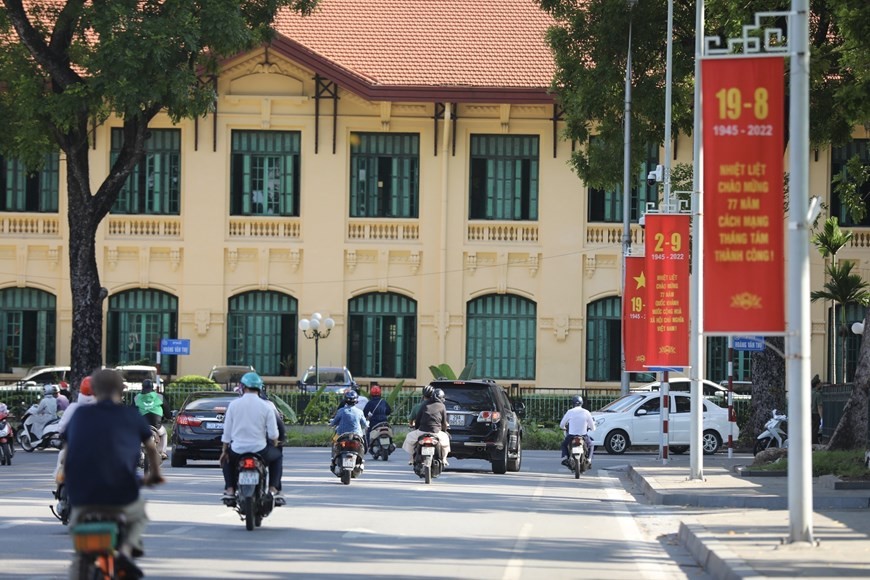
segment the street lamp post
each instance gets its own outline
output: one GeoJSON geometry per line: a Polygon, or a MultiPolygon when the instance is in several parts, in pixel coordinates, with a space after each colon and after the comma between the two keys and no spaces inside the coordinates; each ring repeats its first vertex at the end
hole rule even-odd
{"type": "Polygon", "coordinates": [[[329,317],[323,319],[319,311],[312,314],[310,319],[300,319],[298,326],[304,336],[315,341],[315,389],[319,389],[319,340],[327,338],[334,327],[335,323],[333,319],[329,317]]]}
{"type": "MultiPolygon", "coordinates": [[[[632,10],[639,0],[626,0],[629,13],[628,44],[625,79],[624,137],[623,204],[623,236],[622,240],[623,254],[622,299],[625,300],[626,273],[626,258],[631,254],[630,208],[631,204],[631,68],[632,10]]],[[[629,374],[626,369],[625,348],[625,338],[623,335],[621,358],[622,365],[621,382],[621,395],[629,394],[629,374]]]]}

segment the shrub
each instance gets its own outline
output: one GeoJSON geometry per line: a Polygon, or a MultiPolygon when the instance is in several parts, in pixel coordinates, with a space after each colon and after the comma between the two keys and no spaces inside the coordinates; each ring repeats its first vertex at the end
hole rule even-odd
{"type": "Polygon", "coordinates": [[[560,429],[543,428],[534,426],[532,427],[525,426],[523,432],[523,447],[527,450],[559,450],[564,436],[560,429]]]}

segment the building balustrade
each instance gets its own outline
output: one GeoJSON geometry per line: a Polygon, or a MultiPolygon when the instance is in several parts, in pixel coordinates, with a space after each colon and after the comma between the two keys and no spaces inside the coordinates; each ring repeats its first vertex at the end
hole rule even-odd
{"type": "Polygon", "coordinates": [[[107,238],[149,238],[180,239],[182,229],[180,216],[123,215],[110,215],[107,220],[107,238]]]}
{"type": "Polygon", "coordinates": [[[493,242],[508,243],[512,242],[530,244],[537,244],[539,240],[539,227],[537,223],[506,221],[488,221],[484,222],[469,222],[467,226],[467,242],[493,242]]]}
{"type": "MultiPolygon", "coordinates": [[[[608,246],[614,246],[621,247],[623,234],[623,228],[622,224],[610,223],[590,223],[586,225],[586,247],[595,246],[599,247],[608,246]]],[[[643,246],[644,242],[644,229],[636,224],[632,224],[630,232],[632,246],[643,246]]]]}
{"type": "Polygon", "coordinates": [[[59,237],[59,214],[45,214],[15,213],[13,214],[0,214],[0,235],[7,236],[29,236],[52,237],[59,237]]]}
{"type": "Polygon", "coordinates": [[[419,241],[419,224],[417,220],[373,219],[350,219],[348,223],[347,236],[348,241],[419,241]]]}
{"type": "Polygon", "coordinates": [[[290,218],[285,217],[277,218],[238,216],[231,216],[229,220],[229,238],[234,239],[246,238],[259,239],[290,239],[297,240],[301,239],[301,218],[290,218]]]}
{"type": "Polygon", "coordinates": [[[842,231],[850,231],[852,235],[849,246],[851,248],[860,248],[858,249],[870,248],[870,228],[863,228],[853,227],[849,228],[843,227],[842,231]]]}

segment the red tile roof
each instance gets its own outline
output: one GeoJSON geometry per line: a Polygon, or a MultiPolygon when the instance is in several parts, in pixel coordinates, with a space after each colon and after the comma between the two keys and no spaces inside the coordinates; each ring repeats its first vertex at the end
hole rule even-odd
{"type": "Polygon", "coordinates": [[[321,0],[320,8],[308,18],[286,10],[276,19],[275,26],[280,35],[274,46],[291,56],[301,57],[310,66],[317,62],[331,65],[347,78],[334,78],[340,85],[352,80],[371,89],[452,88],[471,93],[478,89],[501,89],[490,93],[518,91],[526,95],[546,93],[555,70],[552,54],[545,41],[545,32],[555,22],[532,0],[321,0]]]}

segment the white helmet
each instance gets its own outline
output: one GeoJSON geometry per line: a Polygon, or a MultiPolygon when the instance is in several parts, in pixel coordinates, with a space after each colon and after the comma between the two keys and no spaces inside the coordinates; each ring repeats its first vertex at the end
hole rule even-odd
{"type": "Polygon", "coordinates": [[[60,392],[57,385],[53,385],[47,384],[43,387],[44,396],[47,396],[54,395],[60,392]]]}

